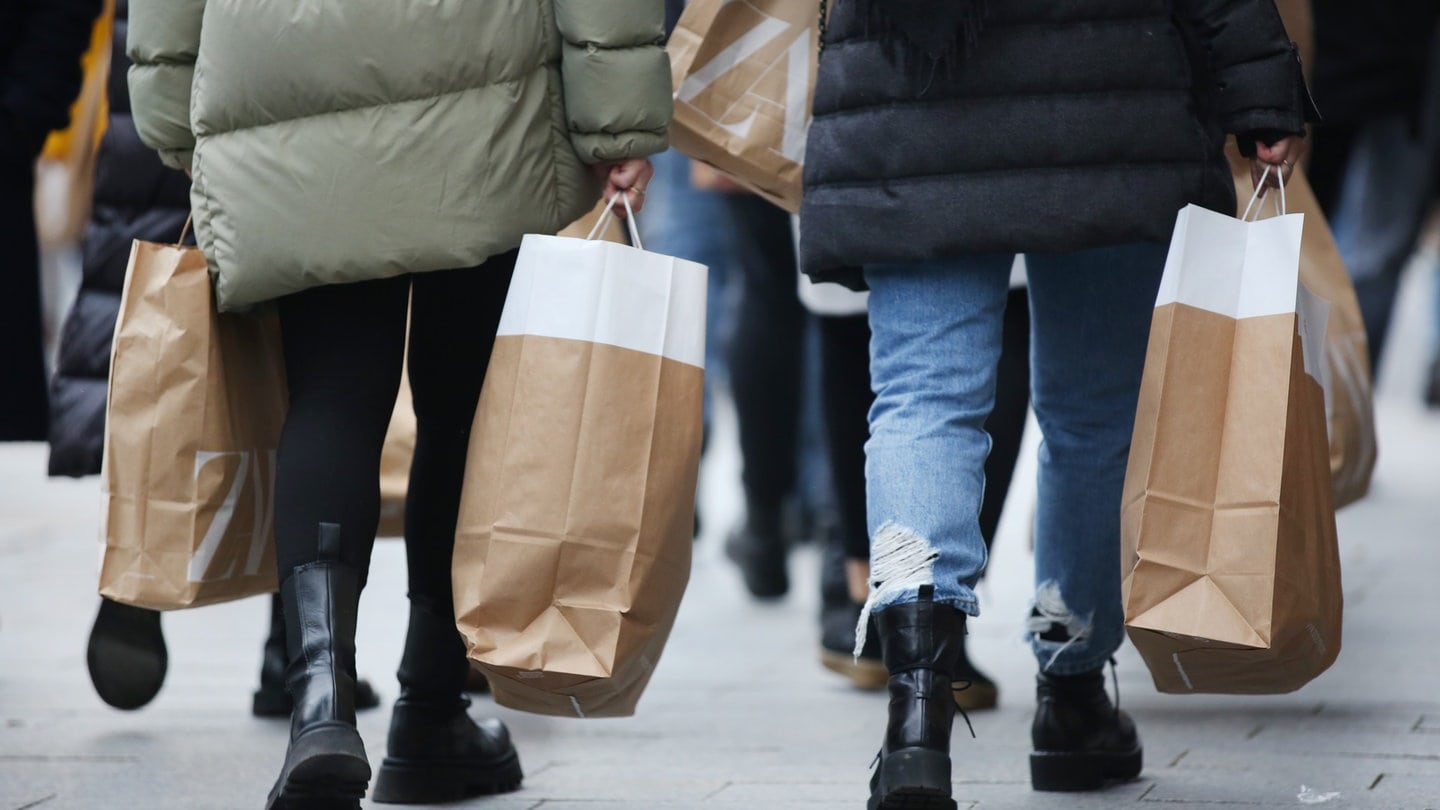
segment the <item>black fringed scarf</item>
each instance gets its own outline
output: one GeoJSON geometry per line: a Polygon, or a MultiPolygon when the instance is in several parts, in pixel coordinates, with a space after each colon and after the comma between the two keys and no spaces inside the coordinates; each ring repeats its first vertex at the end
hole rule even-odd
{"type": "MultiPolygon", "coordinates": [[[[987,0],[846,0],[856,4],[867,24],[869,33],[884,35],[892,59],[896,50],[908,57],[923,55],[931,65],[943,63],[953,67],[960,57],[966,56],[979,37],[987,11],[987,0]]],[[[921,60],[913,60],[917,67],[921,60]]]]}

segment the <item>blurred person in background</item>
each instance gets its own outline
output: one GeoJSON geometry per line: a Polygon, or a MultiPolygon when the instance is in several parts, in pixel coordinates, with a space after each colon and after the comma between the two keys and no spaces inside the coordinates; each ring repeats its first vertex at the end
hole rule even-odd
{"type": "MultiPolygon", "coordinates": [[[[1378,4],[1314,2],[1315,59],[1312,71],[1314,96],[1325,118],[1316,129],[1309,170],[1317,198],[1329,218],[1340,251],[1353,280],[1367,332],[1372,373],[1378,373],[1391,322],[1400,278],[1412,255],[1440,185],[1440,44],[1437,40],[1440,6],[1435,0],[1391,0],[1378,4]]],[[[1440,292],[1430,310],[1437,343],[1429,365],[1425,399],[1431,407],[1440,407],[1440,292]]]]}
{"type": "MultiPolygon", "coordinates": [[[[654,157],[655,175],[648,194],[654,212],[637,223],[645,244],[663,253],[705,264],[709,270],[706,332],[705,429],[707,444],[714,419],[716,396],[728,393],[737,411],[744,511],[741,525],[727,533],[726,550],[738,566],[748,592],[760,600],[776,599],[788,590],[787,552],[790,546],[813,535],[827,510],[828,487],[818,435],[802,405],[816,381],[805,354],[808,320],[793,291],[794,249],[788,214],[715,171],[672,148],[654,157]]],[[[672,32],[685,6],[683,0],[666,0],[666,30],[672,32]]],[[[696,535],[701,531],[701,516],[697,510],[696,535]]]]}
{"type": "Polygon", "coordinates": [[[47,435],[48,418],[38,251],[34,209],[34,164],[50,131],[65,127],[83,81],[81,58],[91,43],[92,26],[102,10],[102,0],[7,0],[0,8],[0,241],[7,247],[0,305],[0,433],[0,441],[44,441],[47,435]]]}
{"type": "MultiPolygon", "coordinates": [[[[132,119],[126,77],[130,62],[125,53],[129,11],[128,0],[115,3],[107,92],[109,112],[96,163],[91,214],[81,238],[82,281],[62,329],[56,370],[50,384],[49,473],[53,476],[89,477],[101,473],[110,352],[132,240],[168,243],[178,239],[190,214],[189,180],[182,171],[166,167],[139,138],[132,119]]],[[[111,707],[133,709],[149,704],[163,684],[169,663],[159,612],[102,598],[87,646],[87,664],[96,693],[111,707]]],[[[259,687],[251,702],[256,716],[289,717],[292,703],[283,683],[287,660],[284,622],[278,596],[272,596],[268,639],[264,643],[259,687]]],[[[356,708],[372,708],[380,702],[372,687],[362,679],[356,687],[356,708]]]]}
{"type": "Polygon", "coordinates": [[[130,0],[129,83],[137,131],[168,166],[193,171],[196,239],[209,260],[218,308],[231,312],[263,304],[278,310],[290,405],[278,448],[274,517],[278,573],[289,647],[288,687],[295,701],[288,747],[266,809],[359,808],[372,772],[355,720],[356,614],[379,518],[379,461],[406,358],[418,429],[404,514],[410,617],[384,759],[370,800],[382,803],[435,803],[516,790],[524,775],[504,723],[471,719],[463,696],[469,667],[454,615],[451,562],[471,426],[521,239],[525,233],[555,233],[592,209],[601,194],[640,206],[653,171],[645,156],[664,150],[672,107],[661,0],[519,0],[509,3],[319,0],[298,14],[287,4],[255,4],[238,0],[130,0]]]}
{"type": "Polygon", "coordinates": [[[1016,253],[1025,253],[1031,320],[1031,399],[1041,431],[1035,541],[1036,590],[1027,629],[1039,670],[1030,762],[1032,789],[1048,791],[1093,790],[1140,774],[1144,754],[1134,722],[1106,694],[1103,671],[1124,638],[1120,585],[1120,501],[1153,307],[1178,210],[1190,203],[1233,214],[1236,195],[1224,149],[1226,132],[1236,134],[1258,180],[1263,169],[1284,173],[1299,158],[1310,106],[1296,53],[1272,0],[1118,0],[1061,4],[1046,0],[841,0],[833,5],[820,63],[806,157],[800,264],[811,278],[870,290],[872,405],[866,455],[866,492],[872,568],[866,612],[874,612],[889,678],[889,722],[871,780],[870,810],[954,810],[950,745],[959,644],[969,617],[980,612],[974,589],[987,558],[978,523],[991,440],[983,428],[994,403],[1011,266],[1016,253]]]}
{"type": "Polygon", "coordinates": [[[802,474],[807,461],[806,425],[803,420],[807,378],[813,382],[813,369],[807,369],[806,333],[811,319],[798,298],[795,244],[790,213],[706,169],[711,184],[728,190],[723,223],[732,235],[737,279],[732,325],[725,350],[727,377],[735,409],[742,466],[741,484],[745,508],[743,520],[726,538],[725,553],[736,564],[749,595],[761,601],[784,597],[789,591],[789,548],[809,534],[810,514],[817,510],[802,474]]]}

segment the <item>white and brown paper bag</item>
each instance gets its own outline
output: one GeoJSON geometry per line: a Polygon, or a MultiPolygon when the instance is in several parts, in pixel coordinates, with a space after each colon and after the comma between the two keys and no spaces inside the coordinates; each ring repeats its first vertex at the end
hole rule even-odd
{"type": "Polygon", "coordinates": [[[1323,344],[1328,305],[1298,285],[1303,216],[1294,214],[1251,223],[1191,205],[1180,212],[1154,315],[1124,493],[1122,520],[1122,591],[1127,629],[1161,692],[1277,693],[1295,690],[1331,666],[1340,648],[1342,598],[1322,382],[1327,370],[1323,344]]]}
{"type": "Polygon", "coordinates": [[[810,0],[694,0],[688,3],[667,46],[671,59],[675,97],[675,114],[670,131],[671,145],[686,155],[710,165],[788,211],[798,212],[802,193],[801,178],[819,50],[819,4],[810,0]]]}
{"type": "MultiPolygon", "coordinates": [[[[1367,336],[1355,291],[1326,219],[1302,170],[1296,169],[1286,186],[1287,210],[1306,216],[1300,254],[1300,282],[1315,295],[1329,303],[1329,315],[1325,332],[1326,404],[1330,449],[1330,464],[1337,510],[1366,496],[1378,456],[1374,416],[1372,374],[1369,365],[1367,336]]],[[[1240,155],[1232,139],[1227,149],[1239,200],[1245,200],[1253,188],[1249,161],[1240,155]]]]}
{"type": "Polygon", "coordinates": [[[688,581],[701,433],[706,273],[704,266],[604,241],[530,235],[522,243],[472,432],[457,534],[453,578],[457,621],[473,661],[486,673],[498,703],[527,711],[574,717],[630,716],[659,659],[688,581]]]}
{"type": "Polygon", "coordinates": [[[206,259],[198,248],[134,242],[118,315],[111,362],[102,479],[103,519],[100,594],[117,601],[154,609],[187,608],[271,592],[276,588],[272,499],[276,451],[287,403],[278,321],[272,314],[221,315],[215,311],[206,259]]]}
{"type": "MultiPolygon", "coordinates": [[[[402,369],[401,383],[383,446],[380,467],[380,518],[376,533],[377,537],[401,538],[404,534],[405,508],[411,465],[415,448],[417,424],[407,367],[402,369]]],[[[559,235],[583,237],[593,229],[604,211],[605,204],[601,201],[588,213],[561,231],[559,235]]],[[[599,238],[624,245],[626,238],[622,226],[610,219],[599,238]]]]}

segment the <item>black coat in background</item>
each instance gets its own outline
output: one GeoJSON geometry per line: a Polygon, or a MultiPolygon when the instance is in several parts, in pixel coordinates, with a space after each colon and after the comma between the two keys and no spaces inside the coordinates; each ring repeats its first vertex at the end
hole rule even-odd
{"type": "Polygon", "coordinates": [[[4,245],[0,260],[0,441],[44,440],[46,433],[47,414],[38,253],[33,204],[34,163],[50,130],[63,128],[82,82],[81,58],[89,44],[93,25],[102,7],[102,0],[0,0],[0,245],[4,245]]]}
{"type": "Polygon", "coordinates": [[[1369,124],[1394,116],[1405,116],[1418,136],[1434,121],[1435,111],[1426,121],[1426,99],[1440,96],[1440,0],[1387,0],[1383,3],[1357,3],[1352,0],[1317,0],[1313,4],[1315,47],[1311,76],[1316,102],[1324,112],[1324,125],[1315,129],[1308,175],[1322,209],[1329,213],[1334,209],[1356,136],[1369,124]]]}
{"type": "Polygon", "coordinates": [[[128,3],[120,0],[117,9],[109,86],[110,119],[98,153],[93,212],[82,238],[83,276],[80,291],[63,327],[57,369],[51,386],[50,474],[80,476],[100,473],[110,350],[132,239],[172,243],[179,238],[189,211],[189,181],[183,173],[164,167],[154,151],[141,144],[131,117],[126,77],[129,63],[124,53],[128,3]]]}
{"type": "Polygon", "coordinates": [[[814,278],[861,286],[860,265],[911,262],[983,252],[1065,252],[1120,243],[1169,240],[1179,208],[1194,202],[1219,211],[1234,211],[1233,183],[1222,151],[1226,132],[1273,140],[1282,134],[1302,134],[1308,105],[1299,63],[1272,0],[1006,0],[988,3],[987,21],[967,56],[934,66],[872,32],[852,0],[835,0],[820,64],[805,162],[801,230],[802,266],[814,278]]]}

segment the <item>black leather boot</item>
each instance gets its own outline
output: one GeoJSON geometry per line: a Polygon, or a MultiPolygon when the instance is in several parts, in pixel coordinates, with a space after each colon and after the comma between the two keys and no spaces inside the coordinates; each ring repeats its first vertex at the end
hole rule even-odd
{"type": "Polygon", "coordinates": [[[463,641],[456,629],[451,604],[429,604],[412,596],[406,645],[398,675],[402,693],[394,704],[387,744],[387,756],[378,773],[371,799],[378,803],[423,804],[450,802],[475,796],[509,792],[519,788],[524,775],[505,724],[493,718],[475,722],[467,713],[469,701],[463,696],[470,670],[463,641]]]}
{"type": "Polygon", "coordinates": [[[725,554],[739,569],[746,588],[754,598],[764,601],[779,599],[787,594],[789,586],[787,561],[788,549],[782,526],[782,517],[779,507],[757,507],[752,504],[744,524],[736,529],[727,537],[724,547],[725,554]]]}
{"type": "Polygon", "coordinates": [[[102,598],[88,641],[87,650],[87,665],[93,686],[103,701],[113,707],[128,710],[138,709],[152,701],[163,685],[168,667],[168,653],[161,626],[161,617],[158,611],[128,605],[102,598]]]}
{"type": "Polygon", "coordinates": [[[1100,789],[1108,781],[1133,779],[1141,773],[1143,752],[1134,723],[1128,715],[1112,704],[1104,689],[1103,669],[1074,676],[1039,675],[1037,681],[1037,710],[1032,729],[1033,752],[1031,756],[1032,788],[1038,791],[1083,791],[1100,789]]]}
{"type": "MultiPolygon", "coordinates": [[[[253,694],[252,705],[252,715],[259,717],[289,717],[294,704],[285,685],[285,677],[288,661],[285,621],[280,595],[275,593],[271,599],[270,631],[262,649],[262,654],[259,687],[253,694]]],[[[362,710],[373,708],[379,705],[379,696],[367,679],[357,679],[355,686],[355,709],[362,710]]]]}
{"type": "Polygon", "coordinates": [[[355,727],[355,635],[360,576],[354,568],[339,561],[339,525],[320,524],[320,560],[294,569],[281,585],[289,661],[285,679],[294,703],[290,742],[280,776],[270,794],[266,810],[336,810],[360,807],[371,773],[361,737],[355,727]]]}
{"type": "Polygon", "coordinates": [[[933,602],[933,587],[922,587],[919,601],[891,606],[874,615],[881,637],[882,656],[889,671],[889,723],[877,767],[871,779],[869,810],[955,810],[951,782],[950,739],[956,707],[950,690],[965,626],[965,614],[954,608],[933,602]]]}

